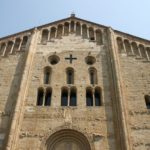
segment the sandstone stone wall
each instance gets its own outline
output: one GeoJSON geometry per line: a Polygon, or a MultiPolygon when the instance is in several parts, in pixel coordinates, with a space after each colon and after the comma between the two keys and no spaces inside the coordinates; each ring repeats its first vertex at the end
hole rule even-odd
{"type": "MultiPolygon", "coordinates": [[[[79,139],[91,146],[91,150],[132,150],[148,150],[150,147],[149,136],[150,128],[149,111],[146,107],[144,96],[150,94],[150,45],[149,41],[134,37],[109,28],[79,19],[75,19],[74,17],[67,20],[63,20],[47,25],[33,29],[28,34],[30,38],[26,48],[24,44],[21,52],[21,40],[16,40],[20,44],[16,44],[15,50],[13,53],[13,43],[8,41],[15,41],[16,36],[0,40],[0,47],[8,42],[11,45],[7,48],[12,51],[6,55],[1,50],[5,50],[0,48],[0,115],[0,143],[1,149],[12,150],[48,150],[50,141],[55,134],[59,137],[59,132],[63,134],[74,134],[75,137],[79,136],[79,139]],[[77,91],[77,106],[61,106],[61,90],[63,86],[69,89],[75,87],[77,91]],[[101,102],[102,106],[86,106],[86,90],[87,86],[94,90],[98,86],[101,90],[101,102]],[[37,106],[37,94],[39,88],[43,88],[45,92],[48,87],[52,89],[51,106],[37,106]],[[74,68],[74,84],[68,85],[66,82],[66,67],[74,68]],[[95,68],[97,72],[97,84],[90,84],[89,73],[89,68],[95,68]],[[44,84],[43,81],[45,67],[49,67],[51,71],[51,76],[49,84],[44,84]],[[84,59],[88,56],[92,56],[96,61],[93,65],[88,65],[84,59]],[[58,56],[59,60],[57,64],[51,64],[49,58],[54,55],[58,56]],[[77,59],[71,63],[65,58],[71,55],[77,59]]],[[[17,37],[20,35],[24,38],[25,33],[20,33],[17,37]]],[[[90,148],[87,145],[87,150],[90,148]]]]}
{"type": "Polygon", "coordinates": [[[110,149],[115,150],[115,142],[113,125],[112,106],[111,100],[109,96],[110,94],[109,79],[107,62],[106,53],[104,45],[100,46],[93,42],[89,42],[89,40],[83,39],[79,36],[71,35],[65,36],[61,39],[55,39],[54,42],[47,42],[47,45],[43,45],[39,43],[37,46],[33,64],[32,69],[32,77],[28,91],[28,95],[26,99],[26,104],[24,118],[21,129],[20,136],[18,144],[18,149],[40,149],[41,145],[46,142],[47,138],[50,136],[53,131],[55,131],[67,128],[70,129],[76,129],[84,134],[89,138],[91,143],[94,145],[96,150],[99,150],[99,146],[103,149],[110,149]],[[97,69],[98,79],[98,85],[94,85],[102,88],[102,100],[103,106],[86,107],[86,87],[91,86],[89,82],[89,77],[88,70],[91,66],[87,65],[84,59],[89,55],[89,51],[91,56],[94,56],[96,59],[96,63],[91,67],[95,67],[97,69]],[[75,71],[75,81],[74,85],[77,89],[77,106],[73,107],[70,106],[66,107],[59,106],[61,105],[61,88],[64,86],[70,87],[66,83],[66,73],[65,69],[68,67],[73,67],[75,71]],[[53,92],[52,93],[52,102],[51,106],[36,106],[37,100],[37,91],[38,87],[51,87],[53,92]],[[52,70],[52,74],[51,81],[49,85],[43,85],[43,70],[45,66],[50,66],[52,70]],[[51,65],[48,60],[49,56],[53,55],[54,54],[60,57],[59,63],[55,65],[51,65]],[[68,60],[64,59],[71,54],[78,59],[74,60],[71,65],[68,60]],[[31,144],[24,144],[26,143],[33,143],[31,144]]]}
{"type": "MultiPolygon", "coordinates": [[[[150,61],[147,59],[142,57],[140,58],[133,54],[134,55],[129,55],[126,53],[119,53],[120,68],[121,72],[123,86],[122,88],[124,92],[125,96],[125,107],[127,111],[128,124],[130,137],[130,142],[134,150],[146,150],[150,148],[150,121],[149,117],[150,113],[146,106],[145,99],[145,95],[149,95],[150,93],[150,61]]],[[[142,41],[136,38],[130,39],[130,37],[126,37],[122,36],[124,38],[129,39],[129,41],[134,41],[142,44],[146,47],[150,46],[149,45],[146,41],[142,41]]]]}

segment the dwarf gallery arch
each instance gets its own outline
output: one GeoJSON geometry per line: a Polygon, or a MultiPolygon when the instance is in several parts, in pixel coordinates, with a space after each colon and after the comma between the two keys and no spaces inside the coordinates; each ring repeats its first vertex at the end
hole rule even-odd
{"type": "Polygon", "coordinates": [[[50,136],[46,143],[46,150],[91,150],[90,144],[89,143],[86,137],[81,133],[77,131],[69,129],[63,129],[65,130],[61,130],[57,132],[56,132],[50,136]]]}

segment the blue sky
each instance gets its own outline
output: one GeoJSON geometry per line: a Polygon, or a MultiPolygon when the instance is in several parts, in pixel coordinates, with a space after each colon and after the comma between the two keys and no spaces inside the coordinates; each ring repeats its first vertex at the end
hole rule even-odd
{"type": "Polygon", "coordinates": [[[65,18],[69,17],[72,11],[74,11],[77,17],[107,26],[111,26],[114,30],[115,29],[131,34],[147,39],[150,39],[150,0],[1,0],[0,7],[0,37],[2,37],[18,32],[34,27],[54,21],[65,18]]]}

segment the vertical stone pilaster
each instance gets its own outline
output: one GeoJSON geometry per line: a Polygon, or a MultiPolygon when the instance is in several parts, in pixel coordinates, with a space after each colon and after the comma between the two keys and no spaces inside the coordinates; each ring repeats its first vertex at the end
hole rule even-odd
{"type": "Polygon", "coordinates": [[[113,109],[114,117],[114,125],[116,130],[115,132],[116,136],[116,140],[117,150],[131,150],[131,146],[129,140],[129,135],[127,121],[127,115],[125,103],[125,97],[123,87],[122,79],[121,74],[120,65],[117,49],[117,44],[115,38],[114,32],[110,27],[107,31],[108,35],[108,56],[109,54],[108,60],[110,68],[110,72],[111,76],[110,75],[111,81],[111,88],[113,89],[112,94],[113,109]]]}
{"type": "Polygon", "coordinates": [[[17,148],[18,141],[20,128],[22,123],[24,112],[25,98],[27,93],[30,80],[31,76],[33,60],[36,49],[36,44],[38,40],[38,35],[36,29],[35,29],[33,34],[31,38],[31,42],[28,48],[28,51],[26,51],[26,57],[23,64],[24,66],[24,68],[22,72],[22,79],[20,85],[19,92],[18,90],[18,95],[15,107],[14,106],[14,110],[11,115],[10,124],[7,134],[7,136],[5,142],[4,149],[7,150],[16,150],[17,148]]]}

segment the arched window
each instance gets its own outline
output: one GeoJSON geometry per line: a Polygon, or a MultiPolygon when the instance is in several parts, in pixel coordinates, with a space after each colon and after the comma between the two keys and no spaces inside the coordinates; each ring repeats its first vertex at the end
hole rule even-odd
{"type": "Polygon", "coordinates": [[[77,22],[76,25],[76,35],[81,35],[81,26],[79,22],[77,22]]]}
{"type": "Polygon", "coordinates": [[[94,30],[91,26],[89,29],[89,39],[92,41],[96,40],[95,39],[94,34],[94,30]]]}
{"type": "Polygon", "coordinates": [[[131,45],[133,50],[133,51],[135,55],[140,57],[140,55],[138,47],[136,43],[134,42],[133,41],[131,45]]]}
{"type": "Polygon", "coordinates": [[[44,92],[43,88],[39,88],[38,90],[37,99],[37,104],[38,106],[42,106],[43,104],[44,92]]]}
{"type": "Polygon", "coordinates": [[[95,100],[95,106],[101,106],[101,90],[98,86],[97,88],[96,86],[94,94],[95,100]]]}
{"type": "Polygon", "coordinates": [[[46,44],[48,40],[48,36],[49,32],[48,29],[44,29],[42,32],[42,34],[41,43],[46,44]]]}
{"type": "Polygon", "coordinates": [[[61,106],[68,106],[68,88],[62,88],[61,95],[61,106]]]}
{"type": "Polygon", "coordinates": [[[67,68],[66,70],[67,84],[74,84],[74,69],[72,68],[67,68]]]}
{"type": "Polygon", "coordinates": [[[21,50],[25,50],[25,46],[26,47],[28,41],[28,37],[26,36],[24,36],[23,39],[21,47],[21,50]]]}
{"type": "Polygon", "coordinates": [[[60,23],[60,25],[58,25],[57,32],[57,38],[61,38],[62,36],[63,31],[63,27],[60,23]]]}
{"type": "Polygon", "coordinates": [[[50,83],[51,69],[50,67],[45,67],[44,70],[44,84],[49,84],[50,83]]]}
{"type": "Polygon", "coordinates": [[[150,109],[150,96],[149,95],[145,95],[145,101],[147,109],[150,109]]]}
{"type": "Polygon", "coordinates": [[[127,54],[130,55],[132,54],[131,47],[131,46],[128,40],[124,40],[124,42],[127,54]]]}
{"type": "Polygon", "coordinates": [[[93,93],[91,88],[87,88],[86,91],[86,105],[89,106],[93,106],[93,93]]]}
{"type": "Polygon", "coordinates": [[[47,88],[46,90],[45,101],[45,106],[50,106],[51,104],[51,103],[52,89],[51,88],[47,88]]]}
{"type": "Polygon", "coordinates": [[[6,47],[6,44],[4,43],[2,43],[0,47],[0,55],[3,55],[4,51],[6,47]]]}
{"type": "Polygon", "coordinates": [[[96,30],[96,41],[98,45],[102,45],[103,43],[103,39],[101,30],[97,29],[99,30],[96,30]]]}
{"type": "Polygon", "coordinates": [[[13,46],[13,42],[11,41],[9,41],[4,55],[6,56],[10,53],[13,46]]]}
{"type": "Polygon", "coordinates": [[[64,27],[64,35],[66,35],[66,37],[69,33],[69,23],[67,22],[65,22],[64,27]]]}
{"type": "Polygon", "coordinates": [[[87,37],[87,27],[84,23],[84,25],[82,25],[82,35],[83,39],[86,39],[87,37]]]}
{"type": "Polygon", "coordinates": [[[141,45],[140,43],[139,47],[141,54],[141,56],[146,59],[147,59],[147,57],[144,45],[141,45]]]}
{"type": "Polygon", "coordinates": [[[122,40],[120,37],[117,37],[117,41],[118,49],[119,53],[120,53],[124,52],[124,48],[122,40]]]}
{"type": "Polygon", "coordinates": [[[70,104],[68,105],[72,106],[76,106],[77,104],[77,95],[76,88],[71,88],[70,91],[70,104]]]}
{"type": "Polygon", "coordinates": [[[97,72],[95,68],[91,67],[90,69],[89,67],[89,72],[90,84],[97,84],[97,72]]]}
{"type": "Polygon", "coordinates": [[[71,21],[71,33],[75,32],[74,31],[74,21],[71,21]]]}
{"type": "Polygon", "coordinates": [[[50,39],[54,39],[56,36],[56,29],[57,28],[53,27],[51,29],[50,35],[50,39]]]}
{"type": "Polygon", "coordinates": [[[14,48],[12,52],[12,55],[15,51],[19,50],[20,42],[21,44],[21,39],[20,38],[16,38],[14,48]]]}

